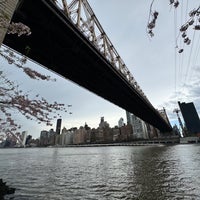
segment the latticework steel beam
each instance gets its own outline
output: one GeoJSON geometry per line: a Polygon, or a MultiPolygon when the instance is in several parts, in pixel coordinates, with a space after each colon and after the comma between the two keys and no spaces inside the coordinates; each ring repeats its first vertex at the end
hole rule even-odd
{"type": "Polygon", "coordinates": [[[108,37],[104,31],[100,23],[94,13],[91,7],[87,1],[88,0],[72,0],[67,2],[67,0],[64,0],[60,1],[55,1],[56,3],[64,12],[83,34],[96,48],[111,64],[112,66],[118,70],[135,89],[144,99],[148,104],[151,104],[147,97],[146,96],[129,70],[108,37]]]}

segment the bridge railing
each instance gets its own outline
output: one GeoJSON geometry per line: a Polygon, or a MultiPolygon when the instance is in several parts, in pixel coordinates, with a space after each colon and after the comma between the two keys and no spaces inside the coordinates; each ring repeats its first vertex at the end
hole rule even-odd
{"type": "Polygon", "coordinates": [[[58,7],[59,5],[60,9],[62,9],[67,16],[78,28],[85,36],[111,64],[112,66],[118,70],[135,89],[143,98],[146,102],[152,106],[150,102],[144,93],[131,73],[120,56],[108,37],[104,31],[87,0],[70,0],[70,2],[65,0],[54,0],[58,7]]]}

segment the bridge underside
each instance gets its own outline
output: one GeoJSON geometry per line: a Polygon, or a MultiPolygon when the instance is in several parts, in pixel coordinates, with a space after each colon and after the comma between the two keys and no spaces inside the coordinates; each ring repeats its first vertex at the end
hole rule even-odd
{"type": "Polygon", "coordinates": [[[26,54],[26,48],[29,47],[30,51],[27,56],[48,68],[58,73],[64,77],[71,80],[89,90],[139,117],[150,124],[156,127],[163,132],[167,132],[171,130],[171,127],[163,120],[155,109],[151,105],[147,104],[143,98],[138,93],[117,70],[113,68],[110,64],[80,32],[73,24],[55,5],[52,1],[42,0],[28,0],[30,1],[21,0],[19,5],[15,12],[12,20],[15,22],[21,22],[29,26],[31,29],[32,34],[29,36],[24,36],[18,37],[14,35],[7,35],[3,43],[8,46],[23,54],[26,54]]]}

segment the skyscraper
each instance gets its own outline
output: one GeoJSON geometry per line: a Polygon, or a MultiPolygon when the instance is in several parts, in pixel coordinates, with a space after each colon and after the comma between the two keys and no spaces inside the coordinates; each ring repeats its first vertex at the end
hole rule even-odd
{"type": "Polygon", "coordinates": [[[62,119],[57,119],[56,132],[57,135],[60,135],[61,127],[61,125],[62,119]]]}
{"type": "Polygon", "coordinates": [[[183,102],[183,103],[178,102],[183,118],[185,122],[186,127],[188,132],[188,135],[193,135],[199,133],[200,133],[200,122],[199,117],[195,108],[194,104],[192,102],[188,103],[183,102]]]}
{"type": "Polygon", "coordinates": [[[126,111],[127,123],[127,124],[131,124],[132,126],[132,114],[130,112],[126,111]]]}
{"type": "Polygon", "coordinates": [[[139,118],[127,111],[126,110],[127,121],[127,125],[131,125],[133,129],[133,135],[134,139],[147,139],[148,137],[147,128],[145,122],[139,118]]]}
{"type": "Polygon", "coordinates": [[[123,126],[124,126],[124,119],[122,118],[120,118],[118,122],[118,126],[119,128],[123,126]]]}

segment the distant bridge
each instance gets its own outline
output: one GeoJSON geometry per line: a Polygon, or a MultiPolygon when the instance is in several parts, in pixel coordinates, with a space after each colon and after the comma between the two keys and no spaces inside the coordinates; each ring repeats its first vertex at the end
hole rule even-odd
{"type": "Polygon", "coordinates": [[[32,34],[27,37],[18,37],[14,35],[7,35],[4,40],[4,44],[27,56],[48,68],[84,87],[98,95],[134,114],[143,120],[156,127],[163,132],[171,131],[171,126],[163,118],[159,113],[152,105],[144,94],[119,55],[109,39],[106,35],[98,20],[86,0],[74,0],[68,5],[66,1],[62,0],[62,4],[56,3],[52,0],[20,0],[12,20],[15,22],[22,22],[30,27],[32,34]],[[31,49],[27,55],[27,48],[31,49]]]}

